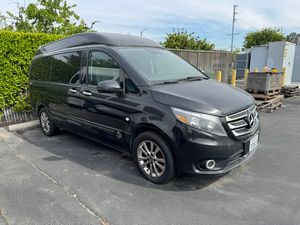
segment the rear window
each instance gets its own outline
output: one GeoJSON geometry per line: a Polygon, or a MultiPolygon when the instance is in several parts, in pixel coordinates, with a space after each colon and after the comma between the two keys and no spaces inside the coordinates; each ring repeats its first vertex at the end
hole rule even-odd
{"type": "Polygon", "coordinates": [[[70,83],[75,84],[79,84],[80,82],[80,70],[81,52],[74,52],[70,53],[67,53],[59,54],[52,56],[51,78],[51,81],[59,83],[69,84],[70,83]]]}
{"type": "Polygon", "coordinates": [[[30,79],[32,80],[45,81],[49,81],[50,79],[50,72],[51,58],[49,57],[44,57],[40,58],[33,60],[31,66],[30,79]]]}

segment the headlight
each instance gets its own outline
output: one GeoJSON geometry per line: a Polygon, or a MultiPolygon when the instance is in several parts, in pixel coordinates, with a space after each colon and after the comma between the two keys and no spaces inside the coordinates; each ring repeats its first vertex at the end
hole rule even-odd
{"type": "Polygon", "coordinates": [[[186,124],[191,126],[213,134],[221,136],[227,136],[227,135],[223,127],[219,117],[210,115],[193,112],[186,111],[181,109],[171,107],[172,110],[177,119],[182,122],[186,124]]]}

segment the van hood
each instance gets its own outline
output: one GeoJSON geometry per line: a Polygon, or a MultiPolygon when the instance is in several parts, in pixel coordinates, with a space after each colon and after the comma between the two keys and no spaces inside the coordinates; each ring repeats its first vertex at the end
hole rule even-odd
{"type": "Polygon", "coordinates": [[[246,108],[249,107],[255,103],[253,97],[246,92],[238,88],[233,87],[227,84],[221,83],[214,80],[208,79],[210,80],[191,81],[181,82],[172,84],[156,85],[152,86],[151,89],[152,96],[154,100],[162,104],[169,105],[169,106],[183,109],[196,112],[219,116],[225,116],[246,108]]]}

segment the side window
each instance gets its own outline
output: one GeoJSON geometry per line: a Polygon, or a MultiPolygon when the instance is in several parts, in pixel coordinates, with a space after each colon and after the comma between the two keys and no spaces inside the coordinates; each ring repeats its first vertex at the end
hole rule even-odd
{"type": "Polygon", "coordinates": [[[140,92],[139,91],[138,89],[130,79],[126,79],[125,82],[125,87],[126,93],[132,93],[136,94],[140,92]]]}
{"type": "Polygon", "coordinates": [[[116,62],[110,56],[103,52],[97,51],[91,51],[93,52],[89,52],[88,59],[88,84],[96,86],[99,82],[106,80],[117,80],[120,76],[122,71],[116,62]]]}
{"type": "Polygon", "coordinates": [[[80,82],[80,70],[81,52],[74,52],[72,53],[65,53],[52,56],[51,78],[51,81],[59,83],[70,84],[79,84],[80,82]]]}
{"type": "Polygon", "coordinates": [[[39,58],[32,61],[30,73],[30,78],[31,80],[44,81],[49,81],[50,79],[50,70],[51,58],[49,57],[41,57],[43,58],[39,58]]]}

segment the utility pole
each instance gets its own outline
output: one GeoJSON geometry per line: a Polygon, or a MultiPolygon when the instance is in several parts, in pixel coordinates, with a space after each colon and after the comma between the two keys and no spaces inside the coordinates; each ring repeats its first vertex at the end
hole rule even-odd
{"type": "Polygon", "coordinates": [[[231,37],[231,52],[233,52],[233,45],[234,39],[234,35],[238,35],[240,33],[234,33],[235,23],[237,21],[236,16],[237,12],[236,10],[238,6],[239,5],[234,5],[233,10],[233,15],[232,26],[232,30],[231,34],[229,34],[231,37]]]}

